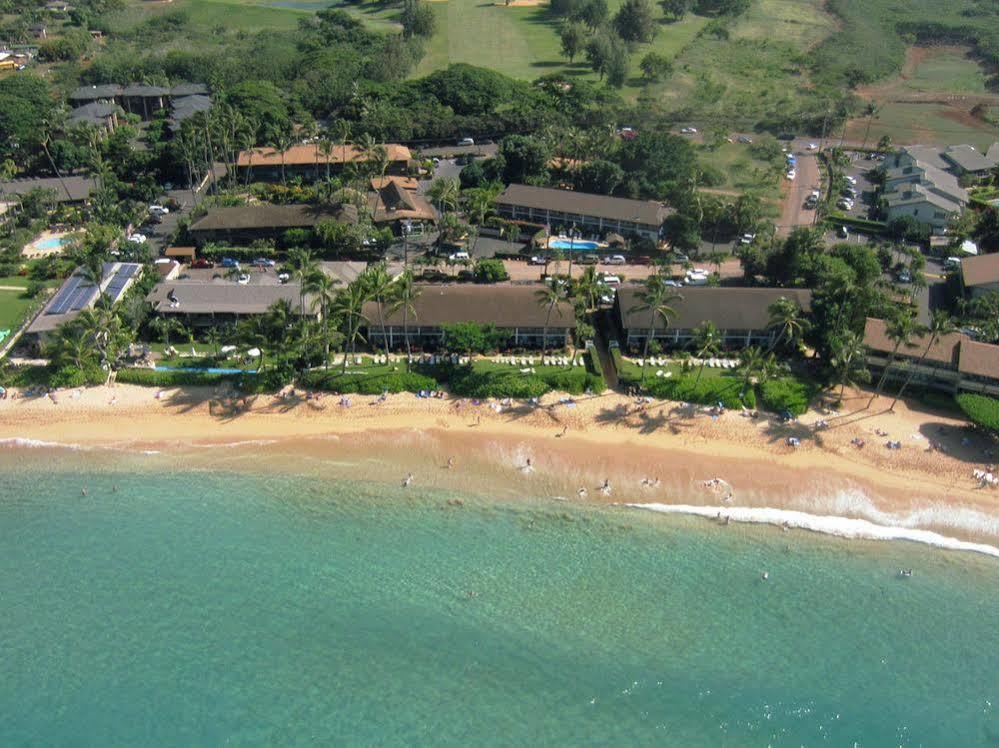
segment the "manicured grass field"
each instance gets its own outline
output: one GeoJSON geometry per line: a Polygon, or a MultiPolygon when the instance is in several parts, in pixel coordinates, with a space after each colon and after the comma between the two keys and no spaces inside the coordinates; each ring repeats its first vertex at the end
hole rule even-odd
{"type": "Polygon", "coordinates": [[[26,310],[31,306],[33,300],[22,297],[21,293],[14,291],[0,291],[0,330],[9,329],[13,332],[23,321],[26,310]]]}

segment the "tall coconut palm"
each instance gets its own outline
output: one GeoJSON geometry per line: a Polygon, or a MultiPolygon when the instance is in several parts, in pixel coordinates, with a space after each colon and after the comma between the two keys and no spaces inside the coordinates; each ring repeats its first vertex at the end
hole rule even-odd
{"type": "Polygon", "coordinates": [[[590,265],[585,268],[580,278],[575,281],[576,293],[580,295],[585,299],[588,311],[595,309],[600,298],[608,292],[608,286],[604,282],[601,274],[598,273],[595,266],[590,265]]]}
{"type": "Polygon", "coordinates": [[[328,133],[323,133],[318,139],[316,146],[317,150],[317,154],[322,154],[325,165],[325,183],[328,189],[331,178],[330,168],[331,168],[330,160],[335,147],[335,143],[328,133]]]}
{"type": "Polygon", "coordinates": [[[328,369],[330,354],[330,348],[334,338],[330,333],[330,311],[334,306],[336,298],[336,287],[340,281],[322,271],[309,275],[303,284],[304,291],[313,296],[313,311],[318,311],[320,318],[319,323],[322,329],[321,337],[324,347],[324,366],[328,369]]]}
{"type": "MultiPolygon", "coordinates": [[[[652,275],[646,279],[644,287],[637,295],[638,303],[634,305],[630,311],[640,313],[649,312],[649,326],[643,348],[643,359],[647,359],[650,345],[655,334],[656,322],[661,319],[665,330],[668,326],[670,319],[676,316],[676,310],[669,305],[675,301],[683,299],[682,295],[673,292],[671,287],[666,285],[665,281],[660,275],[652,275]]],[[[641,383],[644,385],[647,367],[642,367],[641,383]]]]}
{"type": "Polygon", "coordinates": [[[274,149],[280,154],[281,162],[281,179],[282,185],[286,185],[286,156],[288,152],[296,142],[294,135],[289,132],[282,132],[275,137],[271,144],[274,149]]]}
{"type": "Polygon", "coordinates": [[[385,306],[392,294],[392,278],[387,269],[386,263],[382,261],[368,267],[358,279],[364,283],[368,297],[377,303],[378,318],[384,351],[387,355],[389,343],[385,323],[385,306]]]}
{"type": "Polygon", "coordinates": [[[395,313],[401,309],[403,313],[403,332],[407,355],[407,372],[411,367],[411,360],[412,356],[409,333],[409,315],[417,316],[414,303],[421,293],[419,287],[415,285],[412,271],[407,269],[395,280],[390,309],[390,313],[395,313]]]}
{"type": "Polygon", "coordinates": [[[542,357],[545,357],[547,353],[547,335],[552,314],[557,305],[564,297],[564,285],[554,278],[546,281],[543,287],[535,293],[535,297],[539,306],[546,310],[546,316],[543,329],[542,348],[542,357]]]}
{"type": "Polygon", "coordinates": [[[868,141],[873,118],[877,116],[880,111],[879,107],[875,102],[870,102],[865,106],[864,114],[867,118],[867,124],[864,138],[862,146],[862,150],[866,148],[866,144],[868,141]]]}
{"type": "MultiPolygon", "coordinates": [[[[939,310],[933,313],[931,322],[926,331],[928,337],[925,349],[918,360],[916,366],[921,366],[932,348],[941,338],[954,332],[956,328],[952,319],[946,312],[939,310]]],[[[899,391],[889,407],[889,412],[894,412],[894,407],[909,386],[915,372],[915,367],[910,367],[907,377],[899,391]]]]}
{"type": "Polygon", "coordinates": [[[695,383],[695,387],[703,373],[707,359],[717,355],[721,348],[722,338],[715,324],[711,320],[706,320],[694,330],[694,349],[697,357],[701,361],[695,383]]]}
{"type": "Polygon", "coordinates": [[[345,351],[342,372],[346,372],[347,362],[347,352],[355,353],[357,340],[363,340],[361,329],[364,323],[368,321],[363,312],[364,305],[369,299],[366,288],[362,284],[355,281],[350,284],[337,295],[333,309],[333,314],[343,321],[344,328],[345,351]]]}
{"type": "Polygon", "coordinates": [[[182,333],[184,327],[177,318],[169,315],[159,315],[149,322],[149,329],[160,338],[166,348],[170,347],[171,336],[182,333]]]}
{"type": "Polygon", "coordinates": [[[300,304],[300,311],[303,315],[305,311],[304,301],[307,283],[317,273],[322,272],[310,249],[302,247],[294,247],[287,252],[287,265],[291,268],[293,277],[299,282],[300,304]]]}
{"type": "Polygon", "coordinates": [[[436,204],[443,214],[447,214],[448,210],[454,210],[457,208],[460,191],[460,185],[457,179],[452,177],[444,177],[433,181],[427,192],[427,197],[436,204]]]}
{"type": "Polygon", "coordinates": [[[782,342],[787,342],[789,346],[796,347],[804,334],[807,322],[802,319],[800,308],[797,303],[786,297],[781,297],[768,307],[769,316],[768,329],[777,333],[768,350],[772,351],[782,342]]]}
{"type": "Polygon", "coordinates": [[[757,379],[764,368],[766,359],[764,355],[758,347],[753,346],[743,350],[740,356],[740,361],[737,372],[741,374],[743,381],[740,393],[740,399],[744,399],[751,385],[757,379]]]}
{"type": "Polygon", "coordinates": [[[869,409],[875,400],[880,396],[887,378],[897,359],[898,352],[903,346],[907,347],[911,345],[912,337],[918,332],[920,327],[914,315],[910,310],[906,309],[901,315],[893,319],[886,324],[886,335],[894,344],[887,363],[878,381],[874,391],[865,408],[869,409]]]}
{"type": "Polygon", "coordinates": [[[852,331],[848,331],[839,337],[835,344],[831,363],[841,387],[838,397],[837,402],[842,404],[846,385],[869,381],[869,372],[866,366],[866,352],[862,338],[852,331]]]}

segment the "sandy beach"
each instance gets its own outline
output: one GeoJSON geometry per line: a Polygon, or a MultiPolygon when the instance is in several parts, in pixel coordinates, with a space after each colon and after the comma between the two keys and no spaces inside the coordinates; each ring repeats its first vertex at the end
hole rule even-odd
{"type": "MultiPolygon", "coordinates": [[[[312,397],[300,392],[242,398],[221,391],[193,388],[162,390],[119,385],[0,400],[0,438],[8,449],[40,443],[197,453],[200,459],[212,460],[201,447],[246,443],[267,444],[268,454],[308,455],[320,461],[345,454],[377,454],[382,462],[363,477],[395,482],[410,473],[423,485],[472,490],[503,490],[585,501],[691,504],[716,507],[720,515],[730,507],[770,507],[870,520],[882,524],[937,530],[953,537],[991,541],[999,537],[999,490],[980,487],[972,472],[994,464],[993,445],[955,419],[899,405],[889,414],[885,398],[865,412],[866,392],[849,393],[840,414],[809,412],[790,425],[763,414],[728,412],[713,416],[706,408],[671,402],[643,401],[611,393],[589,397],[546,396],[539,404],[420,399],[405,393],[385,398],[349,396],[349,407],[337,396],[312,397]],[[900,450],[885,447],[889,440],[902,443],[900,450]],[[473,469],[447,470],[449,460],[459,466],[473,469]]],[[[282,460],[257,460],[252,469],[281,469],[282,460]]]]}

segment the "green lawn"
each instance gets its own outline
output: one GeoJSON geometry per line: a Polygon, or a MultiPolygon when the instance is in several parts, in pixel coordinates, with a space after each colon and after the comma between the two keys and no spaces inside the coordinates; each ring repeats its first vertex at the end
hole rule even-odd
{"type": "MultiPolygon", "coordinates": [[[[868,143],[875,143],[884,135],[889,135],[895,143],[967,143],[983,151],[999,138],[999,129],[990,126],[986,123],[963,116],[957,109],[934,103],[908,103],[893,102],[881,104],[877,117],[872,121],[868,143]]],[[[867,128],[866,118],[851,121],[846,133],[848,140],[862,140],[867,128]]]]}
{"type": "Polygon", "coordinates": [[[25,298],[18,291],[0,291],[0,330],[8,329],[12,331],[16,330],[24,320],[25,313],[32,304],[33,300],[25,298]]]}
{"type": "Polygon", "coordinates": [[[23,276],[7,276],[5,277],[0,277],[0,286],[16,286],[22,288],[26,288],[29,282],[29,279],[23,276]]]}
{"type": "Polygon", "coordinates": [[[774,40],[790,44],[799,49],[806,49],[818,43],[836,30],[837,26],[836,20],[824,8],[824,0],[756,0],[749,9],[739,20],[732,32],[732,37],[736,39],[748,39],[757,41],[774,40]]]}
{"type": "Polygon", "coordinates": [[[698,147],[699,159],[702,163],[720,170],[726,179],[726,183],[716,186],[717,189],[739,192],[749,189],[763,189],[764,194],[775,199],[779,196],[779,182],[773,171],[771,163],[756,156],[749,145],[735,142],[724,144],[715,149],[705,146],[698,147]]]}
{"type": "Polygon", "coordinates": [[[290,3],[286,6],[276,3],[269,4],[255,0],[175,0],[171,3],[153,6],[143,0],[135,0],[122,11],[114,15],[112,27],[116,32],[130,29],[154,16],[169,13],[182,13],[186,15],[190,26],[205,34],[217,29],[233,32],[251,32],[267,30],[281,31],[294,30],[300,20],[318,8],[325,7],[328,3],[320,3],[312,7],[297,8],[290,3]]]}
{"type": "Polygon", "coordinates": [[[982,94],[987,92],[986,83],[987,77],[981,64],[959,49],[946,49],[936,53],[931,53],[915,67],[911,75],[901,82],[901,87],[908,91],[921,92],[934,92],[982,94]]]}

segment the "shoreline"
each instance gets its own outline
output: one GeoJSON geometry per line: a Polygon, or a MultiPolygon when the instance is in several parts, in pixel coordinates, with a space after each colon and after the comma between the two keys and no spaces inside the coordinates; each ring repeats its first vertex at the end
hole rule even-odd
{"type": "MultiPolygon", "coordinates": [[[[453,490],[483,490],[622,505],[670,504],[672,513],[685,506],[706,517],[729,514],[737,522],[743,511],[799,512],[815,517],[837,517],[910,532],[930,530],[960,543],[986,542],[991,548],[999,536],[999,491],[978,488],[971,472],[986,463],[975,455],[991,445],[971,443],[960,421],[899,406],[897,414],[849,412],[837,417],[810,412],[791,425],[729,412],[713,418],[704,408],[659,401],[639,404],[635,399],[611,393],[565,401],[557,394],[544,397],[540,406],[447,400],[422,400],[405,393],[386,398],[350,396],[350,407],[343,407],[337,397],[250,396],[241,408],[230,396],[204,387],[158,391],[129,384],[0,401],[0,448],[59,447],[155,454],[186,453],[186,459],[210,467],[221,459],[241,461],[242,456],[216,447],[247,447],[245,470],[282,471],[277,456],[313,458],[318,470],[344,454],[355,460],[357,477],[391,482],[413,472],[419,484],[453,490]],[[877,430],[903,442],[903,450],[888,450],[875,442],[877,430]],[[947,453],[928,449],[928,437],[942,428],[947,453]],[[825,417],[831,424],[827,430],[813,431],[810,424],[825,417]],[[462,470],[443,470],[450,456],[455,457],[462,470]],[[791,434],[802,440],[797,449],[786,445],[791,434]],[[608,479],[613,492],[603,496],[598,489],[608,479]],[[869,442],[863,450],[850,445],[857,437],[869,442]]],[[[852,399],[866,401],[867,393],[857,392],[852,399]]]]}

